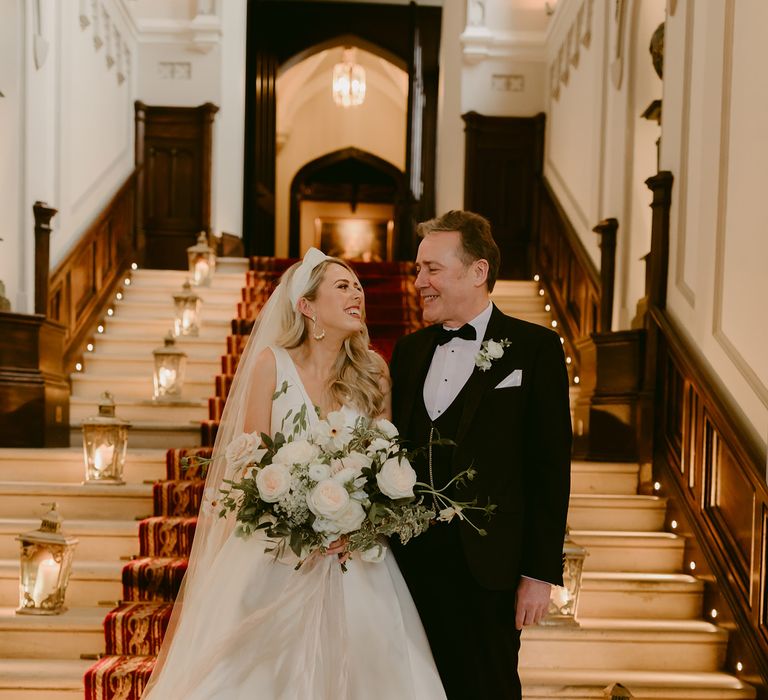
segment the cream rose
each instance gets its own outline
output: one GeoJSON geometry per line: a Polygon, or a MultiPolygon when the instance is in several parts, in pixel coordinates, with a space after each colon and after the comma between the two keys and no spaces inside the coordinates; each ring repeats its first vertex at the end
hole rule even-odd
{"type": "Polygon", "coordinates": [[[232,470],[236,470],[245,467],[248,463],[259,461],[266,451],[259,449],[260,437],[252,433],[243,433],[232,441],[226,448],[225,455],[227,463],[232,470]]]}
{"type": "Polygon", "coordinates": [[[353,500],[349,500],[344,509],[334,518],[334,522],[338,525],[340,534],[346,534],[359,529],[366,517],[365,511],[358,501],[353,500]]]}
{"type": "Polygon", "coordinates": [[[306,440],[296,440],[287,443],[280,448],[276,453],[273,459],[274,462],[278,462],[289,465],[300,464],[305,464],[312,461],[319,455],[319,448],[306,440]]]}
{"type": "Polygon", "coordinates": [[[388,438],[392,439],[399,435],[399,431],[395,425],[387,419],[381,418],[375,422],[375,427],[381,432],[388,438]]]}
{"type": "Polygon", "coordinates": [[[255,480],[261,500],[271,503],[278,500],[289,491],[291,483],[291,476],[290,471],[285,465],[278,463],[274,463],[264,467],[257,472],[255,480]]]}
{"type": "Polygon", "coordinates": [[[414,496],[413,488],[417,480],[416,474],[409,462],[405,457],[398,458],[394,457],[385,461],[376,477],[378,485],[382,493],[390,498],[397,499],[410,497],[414,496]]]}
{"type": "Polygon", "coordinates": [[[318,483],[307,495],[307,504],[312,513],[320,517],[335,520],[343,510],[349,502],[349,494],[343,486],[334,480],[327,479],[318,483]]]}
{"type": "Polygon", "coordinates": [[[364,468],[370,467],[372,463],[372,459],[366,455],[355,451],[344,457],[333,459],[331,463],[331,470],[332,478],[341,483],[345,483],[360,476],[364,468]]]}
{"type": "Polygon", "coordinates": [[[368,450],[375,452],[384,451],[388,451],[392,446],[392,442],[383,438],[375,438],[371,443],[368,450]]]}
{"type": "Polygon", "coordinates": [[[492,340],[488,340],[486,344],[486,351],[488,356],[493,359],[497,359],[502,357],[504,353],[504,348],[502,344],[496,341],[492,340]]]}

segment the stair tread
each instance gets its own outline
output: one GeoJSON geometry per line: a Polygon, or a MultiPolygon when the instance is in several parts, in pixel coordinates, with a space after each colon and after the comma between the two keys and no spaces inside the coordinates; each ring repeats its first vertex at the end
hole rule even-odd
{"type": "MultiPolygon", "coordinates": [[[[73,562],[70,581],[87,579],[96,580],[120,580],[123,567],[127,563],[119,560],[112,561],[80,560],[76,558],[73,562]]],[[[0,559],[0,578],[19,577],[19,559],[0,559]]]]}
{"type": "Polygon", "coordinates": [[[571,464],[572,470],[574,468],[585,471],[606,472],[611,472],[636,473],[639,469],[639,465],[635,463],[617,462],[601,462],[578,460],[572,460],[571,464]]]}
{"type": "MultiPolygon", "coordinates": [[[[139,521],[133,520],[112,520],[66,519],[64,523],[64,530],[69,534],[75,536],[115,536],[138,537],[139,531],[139,521]]],[[[0,518],[0,535],[14,535],[34,529],[40,525],[40,519],[14,518],[0,518]]]]}
{"type": "Polygon", "coordinates": [[[88,668],[94,664],[93,660],[69,659],[46,659],[0,658],[0,689],[8,688],[31,689],[54,689],[58,690],[79,689],[83,688],[83,677],[88,668]]]}
{"type": "Polygon", "coordinates": [[[695,577],[685,574],[677,573],[649,572],[605,572],[585,571],[582,576],[582,582],[617,582],[650,583],[677,584],[695,585],[703,587],[703,582],[695,577]]]}
{"type": "Polygon", "coordinates": [[[89,496],[128,497],[152,497],[152,484],[132,484],[114,485],[91,483],[91,484],[56,482],[0,481],[0,494],[22,495],[39,493],[44,494],[79,495],[89,496]]]}
{"type": "Polygon", "coordinates": [[[669,636],[681,641],[699,638],[707,638],[714,641],[727,641],[728,631],[703,620],[638,618],[627,619],[619,618],[579,618],[580,626],[544,626],[528,627],[523,631],[525,639],[580,638],[584,641],[597,638],[606,638],[618,641],[645,640],[663,635],[669,641],[669,636]]]}
{"type": "MultiPolygon", "coordinates": [[[[124,398],[117,403],[117,414],[119,417],[119,410],[122,405],[153,407],[172,407],[176,406],[181,407],[191,407],[203,406],[207,407],[207,399],[186,399],[174,401],[153,401],[149,399],[124,398]]],[[[82,397],[70,396],[70,404],[92,404],[97,405],[100,398],[82,397]]]]}
{"type": "MultiPolygon", "coordinates": [[[[67,461],[82,463],[83,459],[83,447],[59,447],[57,448],[0,448],[0,461],[12,461],[16,462],[29,461],[54,460],[58,462],[67,461]]],[[[159,463],[165,464],[167,450],[163,449],[139,448],[132,448],[127,452],[126,464],[142,462],[159,463]]]]}
{"type": "Polygon", "coordinates": [[[608,507],[613,508],[620,507],[643,508],[666,508],[667,502],[667,498],[647,495],[627,494],[629,495],[617,494],[607,494],[591,493],[587,494],[577,493],[572,493],[570,497],[571,502],[571,506],[575,505],[591,507],[608,507]]]}
{"type": "MultiPolygon", "coordinates": [[[[619,679],[623,685],[628,686],[631,691],[633,686],[648,687],[678,687],[694,689],[752,689],[736,677],[720,671],[702,672],[691,672],[585,669],[543,669],[522,667],[520,671],[523,684],[527,686],[559,683],[567,685],[575,684],[607,686],[619,679]]],[[[750,694],[743,697],[752,697],[750,694]]]]}
{"type": "Polygon", "coordinates": [[[628,531],[620,530],[578,530],[572,529],[570,532],[571,537],[577,541],[579,537],[591,537],[612,538],[617,539],[621,538],[636,539],[652,539],[657,541],[661,544],[666,542],[671,543],[678,542],[682,542],[683,538],[673,533],[665,532],[628,531]]]}
{"type": "Polygon", "coordinates": [[[17,615],[14,607],[0,607],[0,630],[5,632],[26,630],[47,631],[100,631],[105,617],[110,608],[95,607],[72,607],[58,615],[17,615]]]}

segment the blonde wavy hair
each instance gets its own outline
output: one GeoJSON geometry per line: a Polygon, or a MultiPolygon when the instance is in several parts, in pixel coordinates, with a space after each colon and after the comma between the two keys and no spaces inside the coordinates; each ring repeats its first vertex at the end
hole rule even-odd
{"type": "MultiPolygon", "coordinates": [[[[368,330],[365,321],[365,307],[363,303],[362,316],[362,330],[346,338],[333,366],[330,379],[326,390],[334,403],[339,406],[351,403],[366,416],[377,417],[384,411],[386,396],[387,367],[382,357],[369,348],[370,342],[368,330]]],[[[309,330],[308,321],[291,303],[285,294],[281,317],[283,331],[276,343],[287,349],[293,349],[307,342],[309,330]]],[[[329,266],[335,264],[341,266],[357,277],[350,265],[338,258],[327,258],[312,270],[307,285],[301,296],[310,301],[315,301],[319,287],[329,266]]],[[[289,290],[293,276],[301,263],[297,262],[283,274],[282,282],[289,290]]]]}

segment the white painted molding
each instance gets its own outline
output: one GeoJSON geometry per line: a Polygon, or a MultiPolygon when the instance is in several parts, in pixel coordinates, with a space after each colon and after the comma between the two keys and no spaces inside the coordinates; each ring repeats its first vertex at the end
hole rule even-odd
{"type": "Polygon", "coordinates": [[[139,43],[184,44],[189,50],[206,53],[221,42],[221,21],[218,16],[210,15],[198,15],[193,20],[153,19],[137,19],[138,39],[139,43]]]}
{"type": "Polygon", "coordinates": [[[485,27],[475,26],[466,28],[460,37],[465,62],[472,64],[491,58],[509,58],[519,60],[546,61],[546,32],[522,31],[495,31],[485,27]]]}

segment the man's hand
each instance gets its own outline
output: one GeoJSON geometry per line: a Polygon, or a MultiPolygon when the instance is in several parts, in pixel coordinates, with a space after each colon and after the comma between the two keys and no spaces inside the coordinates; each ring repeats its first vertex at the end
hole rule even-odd
{"type": "Polygon", "coordinates": [[[516,594],[516,608],[515,625],[517,630],[522,630],[525,625],[538,624],[548,610],[551,588],[549,583],[522,577],[518,586],[516,594]]]}

